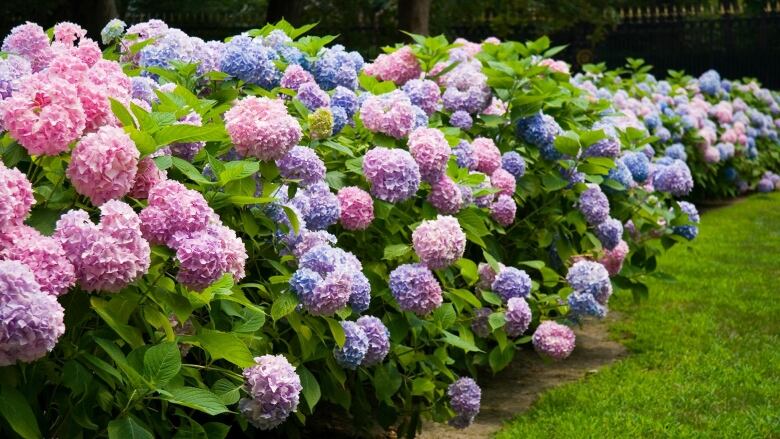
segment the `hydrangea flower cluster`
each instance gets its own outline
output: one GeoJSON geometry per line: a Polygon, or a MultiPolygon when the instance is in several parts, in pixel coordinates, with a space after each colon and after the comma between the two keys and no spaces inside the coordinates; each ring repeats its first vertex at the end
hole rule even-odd
{"type": "Polygon", "coordinates": [[[489,325],[489,317],[492,313],[492,309],[485,307],[475,309],[474,316],[472,319],[471,328],[474,333],[478,336],[484,338],[488,337],[491,332],[491,329],[489,325]]]}
{"type": "Polygon", "coordinates": [[[311,185],[320,181],[324,180],[326,169],[324,164],[315,151],[311,148],[303,146],[295,146],[281,158],[276,160],[276,164],[282,177],[292,180],[299,180],[303,186],[311,185]]]}
{"type": "Polygon", "coordinates": [[[676,158],[670,165],[662,165],[656,162],[655,170],[653,176],[653,184],[656,190],[669,193],[675,196],[683,196],[689,194],[693,187],[693,179],[689,168],[685,162],[676,158]]]}
{"type": "Polygon", "coordinates": [[[339,190],[337,195],[340,208],[340,222],[345,229],[350,230],[364,230],[370,225],[374,218],[373,200],[367,192],[357,187],[349,186],[339,190]]]}
{"type": "Polygon", "coordinates": [[[329,48],[325,48],[321,49],[313,66],[312,72],[314,75],[318,84],[325,90],[330,90],[340,86],[353,90],[357,88],[357,80],[358,74],[363,67],[364,61],[362,57],[359,53],[354,51],[350,52],[345,51],[344,47],[340,45],[335,45],[329,48]]]}
{"type": "Polygon", "coordinates": [[[442,302],[442,291],[441,286],[431,270],[423,264],[404,264],[391,271],[389,284],[392,293],[398,303],[401,310],[413,312],[418,315],[424,316],[440,306],[442,302]]]}
{"type": "Polygon", "coordinates": [[[225,114],[225,126],[238,153],[242,156],[252,156],[264,161],[276,160],[281,158],[300,141],[302,135],[301,128],[297,120],[288,114],[285,104],[280,100],[274,100],[263,97],[256,97],[250,96],[240,100],[229,110],[225,114]]]}
{"type": "Polygon", "coordinates": [[[508,337],[515,338],[521,335],[527,330],[530,325],[532,315],[530,307],[524,298],[520,297],[512,297],[507,302],[507,307],[505,315],[506,322],[505,329],[508,337]]]}
{"type": "Polygon", "coordinates": [[[273,62],[279,60],[279,54],[272,48],[264,46],[260,40],[244,35],[237,35],[225,44],[222,50],[219,66],[221,71],[249,83],[256,84],[266,89],[270,89],[279,85],[282,74],[273,62]]]}
{"type": "Polygon", "coordinates": [[[297,410],[302,389],[301,381],[295,369],[283,355],[265,355],[254,359],[256,364],[244,370],[245,388],[251,398],[242,398],[239,402],[239,410],[254,426],[262,430],[269,430],[275,428],[286,420],[289,415],[297,410]]]}
{"type": "Polygon", "coordinates": [[[76,282],[74,265],[68,260],[62,246],[56,239],[43,235],[31,227],[22,225],[3,230],[3,234],[10,238],[7,244],[0,237],[0,259],[14,260],[23,263],[33,272],[35,279],[43,293],[59,296],[65,294],[76,282]]]}
{"type": "Polygon", "coordinates": [[[382,147],[377,147],[370,150],[365,154],[362,166],[364,175],[371,185],[371,194],[379,199],[393,203],[406,200],[415,195],[419,187],[421,176],[419,166],[410,153],[400,149],[390,149],[382,147]]]}
{"type": "Polygon", "coordinates": [[[687,215],[688,219],[691,224],[679,226],[675,226],[673,230],[675,234],[683,237],[689,240],[693,240],[698,234],[698,224],[700,221],[700,216],[696,208],[692,203],[684,201],[678,202],[681,211],[687,215]]]}
{"type": "Polygon", "coordinates": [[[439,213],[449,215],[457,213],[466,203],[464,202],[463,193],[460,187],[448,176],[442,175],[439,180],[431,185],[431,190],[426,200],[430,202],[439,213]]]}
{"type": "Polygon", "coordinates": [[[595,227],[596,235],[604,248],[608,250],[614,249],[619,243],[622,238],[623,231],[623,227],[621,222],[613,218],[609,218],[595,227]]]}
{"type": "Polygon", "coordinates": [[[617,246],[610,250],[606,250],[599,262],[606,268],[610,276],[616,276],[621,270],[625,259],[629,252],[629,247],[625,240],[621,239],[617,246]]]}
{"type": "Polygon", "coordinates": [[[371,63],[365,65],[363,71],[368,75],[373,76],[382,81],[391,81],[400,86],[411,80],[418,78],[422,73],[419,62],[409,46],[405,46],[389,54],[381,54],[371,63]]]}
{"type": "Polygon", "coordinates": [[[366,128],[373,132],[381,133],[399,139],[405,137],[415,128],[415,113],[414,108],[408,96],[400,90],[396,90],[392,92],[376,96],[372,95],[365,98],[360,109],[360,118],[366,128]]]}
{"type": "Polygon", "coordinates": [[[418,165],[422,179],[430,183],[437,182],[442,176],[446,170],[447,162],[451,154],[451,149],[444,136],[440,130],[432,128],[418,128],[409,134],[408,143],[409,151],[418,165]]]}
{"type": "Polygon", "coordinates": [[[450,425],[460,429],[465,428],[472,424],[475,418],[479,412],[481,400],[481,390],[477,384],[472,378],[462,377],[449,385],[447,392],[451,406],[457,415],[449,421],[450,425]]]}
{"type": "Polygon", "coordinates": [[[525,271],[512,267],[501,267],[501,270],[495,276],[491,284],[491,289],[500,296],[504,301],[508,301],[512,298],[516,297],[521,298],[527,298],[530,294],[532,285],[530,276],[525,271]]]}
{"type": "Polygon", "coordinates": [[[360,365],[368,351],[369,343],[367,335],[357,323],[350,321],[341,321],[340,323],[345,335],[345,340],[344,345],[340,348],[334,348],[333,354],[335,359],[338,364],[345,368],[354,370],[360,365]]]}
{"type": "Polygon", "coordinates": [[[514,176],[515,180],[519,180],[525,174],[526,170],[526,163],[522,156],[518,153],[514,151],[510,151],[502,154],[502,168],[514,176]]]}
{"type": "Polygon", "coordinates": [[[562,157],[562,154],[555,149],[554,143],[555,137],[563,131],[553,117],[540,112],[531,116],[517,120],[517,135],[525,142],[536,147],[540,150],[542,157],[548,160],[556,160],[562,157]]]}
{"type": "Polygon", "coordinates": [[[412,79],[404,83],[402,88],[403,92],[408,96],[412,104],[420,108],[429,116],[440,109],[441,92],[439,86],[433,81],[426,79],[412,79]]]}
{"type": "Polygon", "coordinates": [[[364,332],[368,340],[368,348],[364,357],[361,363],[364,366],[371,366],[381,363],[385,358],[389,352],[390,348],[390,335],[389,331],[382,321],[376,317],[366,315],[357,319],[356,323],[364,332]]]}
{"type": "Polygon", "coordinates": [[[595,226],[605,221],[609,218],[609,202],[606,196],[597,185],[589,185],[587,189],[580,194],[578,203],[578,207],[588,223],[595,226]]]}
{"type": "Polygon", "coordinates": [[[412,234],[413,247],[421,262],[432,269],[442,269],[451,265],[463,256],[466,243],[466,237],[457,219],[451,216],[444,216],[440,215],[434,220],[425,220],[416,228],[412,234]]]}
{"type": "Polygon", "coordinates": [[[532,337],[532,343],[536,351],[555,360],[561,360],[567,358],[572,352],[575,346],[576,337],[573,331],[567,326],[549,320],[541,323],[537,328],[532,337]]]}
{"type": "Polygon", "coordinates": [[[472,154],[474,161],[474,169],[485,174],[491,174],[501,166],[502,161],[501,154],[499,150],[492,139],[480,137],[473,140],[471,144],[472,154]]]}
{"type": "Polygon", "coordinates": [[[33,195],[32,185],[27,179],[25,175],[15,168],[7,168],[0,160],[0,230],[6,230],[11,227],[21,225],[24,220],[30,212],[31,208],[35,201],[33,195]]]}
{"type": "Polygon", "coordinates": [[[599,317],[606,315],[606,306],[612,293],[612,287],[607,268],[600,263],[586,260],[580,260],[571,266],[565,278],[574,291],[568,299],[573,316],[579,318],[589,315],[599,317]]]}
{"type": "Polygon", "coordinates": [[[507,227],[514,223],[516,214],[517,206],[512,198],[505,194],[500,194],[494,202],[490,206],[490,213],[492,218],[501,225],[507,227]]]}

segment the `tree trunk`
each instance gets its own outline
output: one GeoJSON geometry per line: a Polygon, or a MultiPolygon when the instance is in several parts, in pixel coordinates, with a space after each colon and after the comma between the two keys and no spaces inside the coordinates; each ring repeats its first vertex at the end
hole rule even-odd
{"type": "Polygon", "coordinates": [[[269,0],[267,9],[266,20],[269,23],[275,23],[283,18],[287,21],[296,26],[300,26],[299,19],[302,5],[301,0],[269,0]]]}
{"type": "Polygon", "coordinates": [[[431,0],[398,0],[398,23],[400,29],[414,34],[429,35],[429,20],[431,0]]]}

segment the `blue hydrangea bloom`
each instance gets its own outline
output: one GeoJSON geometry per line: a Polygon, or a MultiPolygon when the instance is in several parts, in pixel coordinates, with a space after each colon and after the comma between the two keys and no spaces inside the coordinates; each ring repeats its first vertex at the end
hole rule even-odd
{"type": "Polygon", "coordinates": [[[586,260],[582,260],[577,262],[569,268],[566,279],[570,286],[578,293],[592,295],[599,304],[606,305],[612,293],[612,286],[607,269],[601,264],[597,262],[586,260]]]}
{"type": "Polygon", "coordinates": [[[622,159],[616,159],[615,162],[615,167],[610,170],[607,176],[608,179],[611,179],[619,183],[626,188],[629,188],[633,186],[633,178],[631,172],[622,159]]]}
{"type": "Polygon", "coordinates": [[[533,145],[539,148],[544,158],[548,160],[555,160],[560,159],[562,155],[554,146],[555,137],[562,132],[561,128],[551,116],[539,112],[531,116],[519,119],[517,123],[517,135],[523,139],[526,143],[533,145]]]}
{"type": "Polygon", "coordinates": [[[657,128],[654,134],[658,137],[661,142],[666,142],[670,140],[672,135],[670,131],[666,127],[660,126],[662,127],[657,128]]]}
{"type": "Polygon", "coordinates": [[[688,215],[688,219],[692,224],[680,226],[675,226],[673,229],[674,234],[681,236],[689,240],[693,240],[698,234],[698,224],[700,221],[700,216],[695,206],[691,203],[680,200],[679,205],[682,212],[688,215]]]}
{"type": "Polygon", "coordinates": [[[592,294],[586,294],[574,292],[568,296],[568,304],[570,308],[570,314],[576,321],[588,316],[600,318],[606,317],[607,312],[607,308],[596,300],[592,294]]]}
{"type": "Polygon", "coordinates": [[[721,84],[721,78],[717,71],[713,70],[709,70],[703,74],[699,78],[699,88],[701,92],[707,95],[714,96],[719,92],[721,84]]]}
{"type": "Polygon", "coordinates": [[[514,176],[517,181],[525,174],[526,168],[526,163],[522,156],[518,153],[514,151],[510,151],[502,154],[502,167],[508,172],[514,176]]]}
{"type": "Polygon", "coordinates": [[[462,139],[454,149],[453,154],[455,155],[458,166],[468,169],[474,168],[475,164],[475,159],[473,155],[473,149],[470,143],[462,139]]]}
{"type": "Polygon", "coordinates": [[[656,166],[653,177],[653,181],[655,189],[664,192],[668,192],[675,196],[683,196],[689,194],[693,187],[693,179],[689,168],[686,163],[680,160],[675,160],[667,166],[656,166]]]}
{"type": "Polygon", "coordinates": [[[644,153],[640,152],[635,152],[628,152],[623,155],[622,160],[630,172],[634,181],[641,183],[646,182],[650,169],[650,161],[644,153]]]}
{"type": "Polygon", "coordinates": [[[371,295],[370,297],[371,288],[370,284],[366,276],[361,272],[357,272],[353,275],[352,282],[352,286],[349,303],[353,311],[357,313],[361,313],[367,310],[369,306],[371,295]]]}
{"type": "Polygon", "coordinates": [[[331,192],[326,182],[319,182],[310,185],[303,190],[298,192],[292,201],[294,205],[298,206],[302,213],[307,226],[310,230],[321,230],[338,222],[340,211],[340,205],[337,196],[331,192]]]}
{"type": "Polygon", "coordinates": [[[348,123],[350,119],[343,107],[331,107],[331,111],[333,116],[333,122],[332,135],[335,135],[341,132],[348,123]]]}
{"type": "Polygon", "coordinates": [[[609,250],[615,249],[620,242],[623,232],[623,227],[621,222],[613,218],[610,218],[595,227],[596,234],[603,247],[609,250]]]}
{"type": "Polygon", "coordinates": [[[304,296],[308,296],[312,294],[319,283],[322,282],[322,277],[316,272],[307,268],[298,268],[289,280],[289,284],[293,292],[295,292],[301,301],[304,296]]]}
{"type": "Polygon", "coordinates": [[[358,109],[358,98],[354,91],[342,86],[337,86],[334,91],[331,97],[331,107],[339,107],[343,109],[348,117],[353,117],[358,109]]]}
{"type": "Polygon", "coordinates": [[[338,364],[347,369],[356,369],[362,362],[368,350],[369,346],[368,338],[362,328],[352,321],[344,321],[340,322],[345,334],[346,338],[344,345],[339,349],[338,347],[334,348],[333,354],[335,359],[338,364]]]}
{"type": "Polygon", "coordinates": [[[414,113],[414,124],[413,129],[424,127],[428,127],[429,118],[423,109],[415,105],[411,105],[414,113]]]}
{"type": "Polygon", "coordinates": [[[460,128],[466,130],[470,129],[473,123],[473,120],[470,114],[466,111],[458,110],[453,113],[450,118],[450,124],[454,127],[460,128]]]}
{"type": "Polygon", "coordinates": [[[531,291],[531,279],[525,271],[512,267],[504,267],[497,275],[490,288],[502,297],[505,302],[511,298],[516,297],[524,298],[529,296],[531,291]]]}
{"type": "Polygon", "coordinates": [[[229,42],[225,43],[220,64],[221,71],[246,82],[258,85],[266,89],[271,89],[279,85],[282,73],[273,62],[279,59],[278,53],[273,49],[262,45],[260,42],[245,35],[239,35],[232,38],[229,42]]]}
{"type": "Polygon", "coordinates": [[[665,156],[669,157],[673,159],[678,159],[683,161],[687,161],[687,154],[684,146],[680,143],[676,143],[666,148],[665,152],[665,156]]]}
{"type": "Polygon", "coordinates": [[[322,48],[318,54],[318,58],[313,67],[313,74],[318,84],[325,90],[330,90],[340,85],[354,91],[358,84],[357,78],[364,62],[362,56],[356,52],[346,52],[342,45],[335,45],[329,48],[322,48]]]}

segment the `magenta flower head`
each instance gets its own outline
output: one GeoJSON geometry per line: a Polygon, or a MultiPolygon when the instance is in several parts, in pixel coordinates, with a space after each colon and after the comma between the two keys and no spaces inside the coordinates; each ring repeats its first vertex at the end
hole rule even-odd
{"type": "Polygon", "coordinates": [[[143,209],[139,215],[142,221],[141,229],[145,238],[154,244],[165,244],[174,237],[175,233],[181,233],[185,236],[204,229],[215,213],[208,205],[202,195],[196,191],[188,189],[180,183],[172,180],[165,180],[150,188],[147,207],[143,209]]]}
{"type": "Polygon", "coordinates": [[[608,219],[610,210],[609,202],[606,196],[597,185],[589,185],[587,189],[579,195],[578,207],[588,223],[594,226],[600,224],[608,219]]]}
{"type": "Polygon", "coordinates": [[[148,242],[142,237],[140,219],[129,205],[117,200],[111,200],[100,206],[101,214],[101,222],[98,226],[91,222],[87,213],[81,210],[72,210],[63,215],[57,223],[54,237],[60,242],[68,258],[74,266],[79,285],[86,291],[102,291],[117,292],[147,272],[150,264],[150,248],[148,242]]]}
{"type": "Polygon", "coordinates": [[[440,179],[431,186],[431,191],[426,200],[430,202],[439,213],[449,215],[455,214],[460,211],[464,204],[462,189],[447,175],[442,175],[440,179]]]}
{"type": "Polygon", "coordinates": [[[525,271],[512,267],[504,267],[495,277],[491,285],[491,289],[496,293],[500,295],[505,302],[514,297],[519,297],[524,298],[530,295],[532,284],[531,279],[525,271]]]}
{"type": "Polygon", "coordinates": [[[451,216],[438,215],[436,220],[425,220],[415,229],[412,235],[413,245],[415,251],[422,263],[432,269],[442,269],[449,266],[462,257],[465,250],[466,237],[457,219],[451,216]]]}
{"type": "Polygon", "coordinates": [[[306,186],[324,180],[326,169],[324,164],[315,151],[311,148],[303,146],[295,146],[280,159],[275,162],[283,178],[294,180],[301,180],[302,185],[306,186]]]}
{"type": "Polygon", "coordinates": [[[340,221],[343,227],[348,230],[364,230],[370,225],[374,218],[373,200],[367,192],[357,187],[349,186],[339,190],[337,195],[340,207],[340,221]]]}
{"type": "Polygon", "coordinates": [[[492,139],[480,137],[477,137],[471,144],[473,155],[475,162],[475,170],[485,173],[489,175],[501,166],[501,154],[492,139]]]}
{"type": "Polygon", "coordinates": [[[440,130],[432,128],[417,128],[409,135],[408,144],[410,153],[419,166],[421,176],[426,181],[432,183],[438,181],[445,172],[448,160],[451,154],[451,149],[443,134],[440,130]]]}
{"type": "Polygon", "coordinates": [[[491,216],[496,222],[505,227],[507,227],[514,223],[517,207],[515,201],[509,196],[501,193],[497,198],[490,206],[490,212],[491,216]]]}
{"type": "Polygon", "coordinates": [[[530,324],[532,316],[531,310],[525,299],[520,297],[511,297],[507,303],[507,309],[505,315],[506,324],[505,329],[508,337],[513,338],[520,336],[527,330],[530,324]]]}
{"type": "Polygon", "coordinates": [[[429,268],[422,264],[404,264],[393,270],[390,274],[389,285],[393,295],[403,311],[410,311],[420,316],[424,316],[440,306],[442,302],[442,292],[440,284],[429,268]]]}
{"type": "Polygon", "coordinates": [[[450,400],[450,404],[457,416],[448,422],[454,427],[460,429],[465,428],[472,424],[480,409],[481,397],[481,390],[477,384],[472,378],[462,377],[457,380],[448,387],[447,393],[450,400]]]}
{"type": "Polygon", "coordinates": [[[532,337],[532,342],[536,351],[555,360],[561,360],[567,358],[573,350],[575,346],[575,334],[569,327],[552,321],[543,321],[537,328],[532,337]]]}
{"type": "Polygon", "coordinates": [[[380,54],[373,63],[364,65],[364,72],[368,75],[373,76],[382,81],[391,81],[398,85],[404,85],[407,81],[419,78],[422,71],[418,60],[409,46],[405,46],[389,54],[380,54]]]}
{"type": "Polygon", "coordinates": [[[120,128],[104,126],[94,133],[87,134],[77,145],[72,154],[70,163],[67,170],[67,175],[77,192],[90,198],[91,202],[98,206],[109,200],[121,198],[131,190],[135,181],[140,154],[131,138],[120,128]]]}
{"type": "Polygon", "coordinates": [[[76,87],[65,79],[42,72],[28,77],[18,91],[4,101],[0,109],[0,120],[3,127],[32,155],[57,155],[69,149],[69,143],[77,139],[84,131],[86,124],[86,117],[76,87]]]}
{"type": "Polygon", "coordinates": [[[203,230],[191,234],[185,238],[176,237],[176,256],[180,264],[177,280],[189,288],[199,291],[206,288],[227,273],[231,274],[236,282],[244,277],[244,265],[247,258],[245,246],[232,230],[222,224],[210,224],[203,230]]]}
{"type": "Polygon", "coordinates": [[[43,28],[34,23],[27,22],[25,24],[14,27],[3,41],[1,50],[5,52],[23,57],[29,61],[34,72],[38,72],[46,67],[52,56],[52,50],[50,46],[49,38],[43,28]]]}
{"type": "Polygon", "coordinates": [[[515,193],[516,187],[516,181],[514,176],[510,173],[502,168],[497,168],[490,176],[490,182],[491,186],[499,190],[499,194],[503,194],[511,197],[515,193]]]}
{"type": "Polygon", "coordinates": [[[10,233],[14,236],[12,245],[5,248],[0,243],[0,259],[5,259],[19,261],[31,269],[42,292],[56,296],[65,294],[76,282],[74,267],[67,258],[64,250],[59,242],[53,238],[42,235],[38,231],[26,226],[11,229],[10,233]]]}
{"type": "Polygon", "coordinates": [[[251,398],[244,398],[239,403],[239,410],[254,426],[262,430],[270,430],[284,422],[290,414],[296,411],[302,389],[300,378],[294,368],[283,355],[266,355],[254,358],[256,365],[243,370],[243,375],[245,379],[245,389],[251,398]]]}
{"type": "Polygon", "coordinates": [[[281,158],[294,146],[299,142],[302,136],[301,128],[297,120],[288,114],[287,109],[283,101],[270,99],[263,97],[254,97],[250,96],[240,100],[229,110],[225,113],[226,129],[239,154],[243,156],[252,156],[264,161],[276,160],[281,158]]]}
{"type": "Polygon", "coordinates": [[[357,319],[356,324],[363,330],[367,337],[368,341],[368,348],[361,364],[363,366],[371,366],[381,363],[385,358],[389,352],[390,346],[390,335],[389,331],[379,318],[366,315],[357,319]]]}
{"type": "Polygon", "coordinates": [[[621,239],[618,245],[613,250],[606,250],[603,256],[599,262],[606,268],[610,276],[615,276],[621,271],[624,261],[629,251],[629,246],[625,241],[621,239]]]}
{"type": "Polygon", "coordinates": [[[30,212],[31,208],[35,201],[33,196],[32,185],[27,179],[25,175],[15,168],[7,168],[0,160],[0,230],[5,230],[13,226],[21,225],[24,220],[30,212]]]}
{"type": "Polygon", "coordinates": [[[394,203],[406,200],[415,195],[419,187],[421,177],[419,167],[409,152],[399,149],[390,149],[382,147],[377,147],[370,150],[365,154],[362,167],[365,177],[371,184],[371,194],[382,200],[394,203]]]}
{"type": "Polygon", "coordinates": [[[411,132],[415,125],[415,114],[412,103],[407,95],[398,89],[393,92],[376,96],[369,96],[363,103],[360,110],[360,118],[366,128],[371,131],[388,135],[397,139],[403,138],[411,132]]]}
{"type": "Polygon", "coordinates": [[[17,261],[7,260],[0,260],[0,321],[2,325],[0,332],[0,367],[12,365],[18,361],[31,362],[44,356],[53,349],[59,338],[65,331],[63,309],[54,296],[42,292],[29,267],[17,261]]]}

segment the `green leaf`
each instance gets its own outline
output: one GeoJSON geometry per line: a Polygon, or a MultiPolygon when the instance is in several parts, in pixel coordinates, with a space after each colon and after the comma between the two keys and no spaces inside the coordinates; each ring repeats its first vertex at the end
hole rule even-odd
{"type": "Polygon", "coordinates": [[[373,379],[373,383],[378,400],[388,402],[390,401],[392,396],[396,393],[401,386],[403,379],[400,373],[392,362],[387,362],[376,369],[373,379]]]}
{"type": "Polygon", "coordinates": [[[501,271],[501,267],[499,262],[488,252],[485,250],[483,250],[483,255],[485,259],[495,273],[499,273],[501,271]]]}
{"type": "Polygon", "coordinates": [[[515,352],[514,348],[510,346],[503,350],[498,346],[494,347],[491,351],[488,357],[488,361],[493,372],[495,373],[499,371],[504,369],[512,360],[515,352]]]}
{"type": "Polygon", "coordinates": [[[343,347],[346,340],[346,336],[343,328],[339,322],[333,319],[329,318],[324,318],[327,322],[334,339],[337,344],[339,348],[343,347]]]}
{"type": "Polygon", "coordinates": [[[433,317],[433,321],[437,323],[441,328],[447,328],[454,324],[457,318],[456,313],[452,304],[450,303],[445,303],[441,305],[441,306],[434,310],[432,317],[433,317]]]}
{"type": "Polygon", "coordinates": [[[478,308],[482,306],[482,304],[480,301],[471,291],[463,289],[452,289],[447,291],[447,293],[451,294],[460,298],[464,300],[471,305],[478,308]]]}
{"type": "Polygon", "coordinates": [[[314,408],[320,399],[321,397],[321,390],[319,384],[313,374],[306,368],[300,365],[296,370],[301,379],[302,391],[304,397],[311,412],[313,412],[314,408]]]}
{"type": "Polygon", "coordinates": [[[223,125],[211,124],[204,126],[199,126],[184,124],[176,124],[160,128],[153,136],[158,145],[163,146],[172,143],[185,143],[203,141],[222,141],[228,139],[223,125]]]}
{"type": "Polygon", "coordinates": [[[181,368],[181,354],[176,343],[170,342],[166,342],[151,347],[144,353],[144,375],[150,379],[158,386],[163,386],[176,376],[181,368]]]}
{"type": "Polygon", "coordinates": [[[124,126],[135,126],[133,118],[130,112],[125,105],[118,101],[113,98],[109,97],[109,99],[112,111],[117,118],[122,124],[124,126]]]}
{"type": "Polygon", "coordinates": [[[236,384],[224,378],[221,378],[216,381],[212,387],[212,390],[222,402],[224,405],[231,405],[236,403],[240,398],[240,390],[243,385],[243,383],[236,384]]]}
{"type": "Polygon", "coordinates": [[[26,439],[42,438],[42,436],[34,414],[26,398],[17,389],[7,386],[3,386],[0,390],[0,412],[14,431],[20,436],[26,439]]]}
{"type": "Polygon", "coordinates": [[[384,248],[383,260],[390,260],[400,258],[406,255],[411,251],[411,247],[405,244],[392,244],[394,245],[389,245],[384,248]]]}
{"type": "Polygon", "coordinates": [[[257,310],[248,308],[244,308],[242,311],[238,321],[234,322],[233,327],[233,332],[246,333],[251,333],[255,332],[261,328],[265,321],[265,313],[261,310],[257,310]]]}
{"type": "Polygon", "coordinates": [[[580,148],[580,141],[579,137],[575,132],[568,131],[558,135],[555,139],[554,144],[556,149],[562,153],[576,158],[580,148]]]}
{"type": "Polygon", "coordinates": [[[236,335],[204,328],[200,330],[199,334],[192,339],[199,342],[201,347],[209,353],[213,359],[224,359],[240,367],[248,367],[254,364],[253,356],[244,342],[239,339],[236,335]]]}
{"type": "Polygon", "coordinates": [[[133,141],[143,157],[154,152],[158,149],[158,145],[152,136],[148,132],[139,130],[131,126],[126,126],[125,130],[133,141]]]}
{"type": "Polygon", "coordinates": [[[109,439],[153,439],[153,435],[147,430],[132,416],[127,416],[109,422],[107,427],[109,439]]]}
{"type": "Polygon", "coordinates": [[[435,389],[435,385],[429,378],[415,378],[412,382],[412,395],[422,395],[435,389]]]}
{"type": "Polygon", "coordinates": [[[561,189],[565,188],[569,185],[568,181],[557,175],[553,174],[545,174],[542,178],[543,184],[546,191],[551,192],[557,191],[561,189]]]}
{"type": "Polygon", "coordinates": [[[485,301],[491,304],[499,306],[503,304],[503,299],[502,301],[501,297],[494,293],[489,291],[482,291],[481,295],[485,301]]]}
{"type": "Polygon", "coordinates": [[[473,285],[478,279],[478,269],[477,264],[470,260],[471,259],[461,258],[456,262],[456,266],[460,267],[460,273],[461,275],[468,285],[473,285]]]}
{"type": "Polygon", "coordinates": [[[204,185],[211,185],[214,183],[207,179],[190,163],[180,158],[176,157],[172,157],[172,162],[175,167],[184,174],[191,180],[204,185]]]}
{"type": "Polygon", "coordinates": [[[123,323],[121,316],[116,316],[106,300],[94,296],[90,298],[90,303],[92,307],[101,318],[124,340],[129,343],[131,347],[136,348],[145,345],[139,329],[133,326],[123,323]]]}
{"type": "Polygon", "coordinates": [[[276,199],[272,197],[261,197],[245,196],[233,195],[228,198],[232,205],[241,206],[260,204],[267,204],[272,202],[276,199]]]}
{"type": "Polygon", "coordinates": [[[222,185],[224,185],[231,181],[237,180],[251,176],[259,171],[259,163],[250,161],[232,161],[234,162],[229,162],[224,165],[225,169],[219,175],[219,180],[222,185]]]}
{"type": "Polygon", "coordinates": [[[445,330],[441,333],[445,336],[442,340],[449,344],[458,348],[462,349],[467,352],[484,352],[471,342],[467,341],[460,337],[445,330]]]}
{"type": "Polygon", "coordinates": [[[504,313],[493,313],[489,315],[488,320],[490,326],[493,331],[505,325],[506,321],[504,313]]]}
{"type": "Polygon", "coordinates": [[[292,227],[294,233],[298,235],[300,228],[300,221],[295,212],[287,205],[283,205],[282,207],[286,214],[289,220],[292,227]]]}
{"type": "Polygon", "coordinates": [[[299,302],[296,296],[292,293],[288,293],[282,295],[275,299],[272,305],[271,310],[271,316],[274,321],[278,320],[283,317],[294,311],[299,302]]]}
{"type": "Polygon", "coordinates": [[[167,393],[161,396],[172,403],[198,410],[213,416],[229,411],[217,395],[210,391],[201,388],[184,386],[184,387],[169,389],[167,393]]]}

